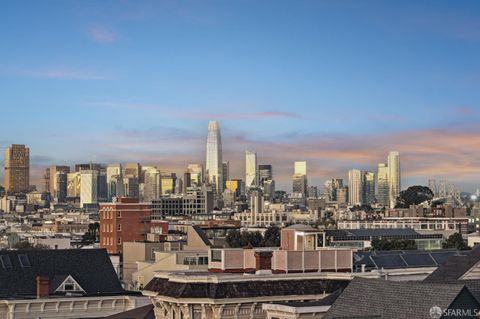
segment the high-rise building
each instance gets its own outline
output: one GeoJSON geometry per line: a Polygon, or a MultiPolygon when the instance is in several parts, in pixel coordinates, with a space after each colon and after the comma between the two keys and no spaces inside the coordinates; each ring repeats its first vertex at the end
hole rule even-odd
{"type": "Polygon", "coordinates": [[[81,185],[80,194],[80,205],[82,208],[86,204],[98,204],[98,186],[97,182],[98,176],[98,170],[80,170],[80,181],[81,185]]]}
{"type": "Polygon", "coordinates": [[[229,178],[230,174],[230,168],[229,161],[227,161],[222,163],[222,172],[223,184],[223,188],[224,190],[226,186],[226,182],[229,178]]]}
{"type": "Polygon", "coordinates": [[[250,192],[250,209],[251,213],[253,216],[257,216],[263,213],[264,207],[264,201],[263,192],[259,189],[255,189],[250,192]]]}
{"type": "Polygon", "coordinates": [[[307,166],[306,161],[295,161],[294,166],[294,174],[307,175],[307,166]]]}
{"type": "Polygon", "coordinates": [[[307,172],[306,161],[295,161],[294,166],[293,185],[292,189],[293,193],[297,194],[297,196],[300,195],[305,201],[306,197],[307,199],[308,191],[307,172]]]}
{"type": "Polygon", "coordinates": [[[242,180],[240,179],[231,179],[226,182],[226,189],[227,189],[234,193],[236,198],[237,198],[241,195],[242,191],[242,180]]]}
{"type": "Polygon", "coordinates": [[[140,195],[140,186],[139,179],[130,175],[132,177],[124,177],[123,180],[123,193],[125,197],[134,198],[135,198],[139,199],[140,195]]]}
{"type": "Polygon", "coordinates": [[[143,202],[150,202],[154,199],[158,198],[161,194],[161,173],[156,167],[152,166],[143,166],[142,169],[142,174],[144,177],[143,202]]]}
{"type": "Polygon", "coordinates": [[[80,198],[81,194],[81,173],[79,172],[75,172],[67,174],[67,197],[74,198],[80,198]]]}
{"type": "Polygon", "coordinates": [[[102,164],[97,171],[98,172],[97,181],[97,194],[98,202],[104,202],[108,201],[108,189],[107,176],[106,167],[102,164]]]}
{"type": "Polygon", "coordinates": [[[347,204],[348,202],[348,187],[341,187],[337,189],[336,196],[336,202],[339,204],[347,204]]]}
{"type": "Polygon", "coordinates": [[[55,191],[54,199],[55,197],[57,202],[62,203],[66,202],[67,192],[68,181],[67,176],[67,172],[61,171],[57,171],[55,178],[55,184],[56,182],[55,191]]]}
{"type": "Polygon", "coordinates": [[[308,198],[318,198],[318,187],[316,186],[309,186],[308,189],[308,198]]]}
{"type": "Polygon", "coordinates": [[[220,129],[219,123],[216,121],[210,121],[208,125],[208,134],[206,148],[206,174],[208,177],[208,184],[212,185],[215,190],[217,195],[220,196],[223,192],[222,161],[222,149],[220,129]]]}
{"type": "Polygon", "coordinates": [[[161,193],[162,195],[173,194],[175,193],[176,183],[176,174],[174,173],[166,174],[168,173],[163,173],[160,175],[161,193]]]}
{"type": "Polygon", "coordinates": [[[7,193],[12,193],[27,192],[30,186],[29,171],[30,173],[29,148],[24,145],[16,144],[12,144],[7,147],[4,154],[4,167],[5,171],[4,178],[4,188],[7,193]]]}
{"type": "Polygon", "coordinates": [[[204,169],[202,164],[189,164],[187,167],[187,171],[190,175],[190,178],[191,186],[196,186],[198,187],[202,185],[204,181],[204,169]]]}
{"type": "Polygon", "coordinates": [[[106,169],[107,179],[108,197],[108,201],[112,201],[113,197],[123,197],[123,172],[121,164],[109,164],[106,169]]]}
{"type": "Polygon", "coordinates": [[[273,201],[275,197],[275,181],[273,180],[265,180],[263,183],[263,191],[265,200],[269,201],[273,201]]]}
{"type": "Polygon", "coordinates": [[[383,207],[387,207],[390,205],[389,198],[389,192],[388,171],[388,167],[383,163],[379,163],[378,165],[377,178],[377,193],[376,197],[377,201],[378,204],[383,207]]]}
{"type": "Polygon", "coordinates": [[[348,183],[349,203],[351,205],[362,205],[362,186],[363,182],[362,177],[362,173],[360,170],[356,169],[351,169],[348,173],[349,185],[348,183]]]}
{"type": "Polygon", "coordinates": [[[70,167],[68,166],[61,166],[55,165],[50,167],[45,170],[44,181],[45,191],[50,193],[53,198],[57,198],[58,196],[58,192],[66,192],[66,188],[65,190],[58,190],[57,188],[58,182],[57,184],[56,177],[58,172],[62,172],[66,174],[70,173],[70,167]]]}
{"type": "Polygon", "coordinates": [[[139,183],[144,181],[141,180],[141,175],[142,169],[140,164],[138,163],[128,163],[123,166],[123,177],[132,178],[137,178],[139,181],[139,183]]]}
{"type": "Polygon", "coordinates": [[[363,173],[363,203],[366,204],[370,205],[374,204],[375,200],[375,173],[373,172],[367,172],[369,171],[363,173]]]}
{"type": "Polygon", "coordinates": [[[335,179],[335,178],[331,180],[330,184],[329,193],[329,197],[331,201],[338,201],[338,190],[341,188],[343,188],[343,179],[335,179]]]}
{"type": "Polygon", "coordinates": [[[400,163],[399,152],[393,151],[388,154],[388,170],[389,192],[389,196],[390,208],[394,208],[396,204],[396,201],[401,189],[401,176],[400,163]]]}
{"type": "Polygon", "coordinates": [[[257,186],[257,153],[253,152],[247,150],[245,153],[245,178],[246,188],[257,186]]]}
{"type": "Polygon", "coordinates": [[[259,185],[263,186],[264,182],[268,180],[273,180],[273,176],[272,165],[268,164],[262,164],[258,166],[258,173],[259,181],[259,185]]]}

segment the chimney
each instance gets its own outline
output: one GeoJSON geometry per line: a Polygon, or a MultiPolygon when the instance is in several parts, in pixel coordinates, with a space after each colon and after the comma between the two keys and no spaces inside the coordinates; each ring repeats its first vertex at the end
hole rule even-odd
{"type": "Polygon", "coordinates": [[[255,256],[256,266],[256,274],[270,274],[272,273],[271,264],[271,259],[273,255],[273,251],[255,251],[254,256],[255,256]]]}
{"type": "Polygon", "coordinates": [[[47,298],[49,295],[49,277],[47,276],[38,276],[36,277],[37,293],[37,298],[47,298]]]}

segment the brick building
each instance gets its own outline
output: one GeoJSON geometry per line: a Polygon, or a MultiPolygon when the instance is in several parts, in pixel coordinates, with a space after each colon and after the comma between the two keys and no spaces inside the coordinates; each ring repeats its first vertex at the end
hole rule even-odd
{"type": "Polygon", "coordinates": [[[100,244],[101,248],[105,248],[111,254],[123,252],[123,242],[130,241],[145,241],[150,230],[151,226],[151,203],[140,203],[137,198],[120,197],[116,202],[110,203],[105,203],[100,205],[100,244]]]}

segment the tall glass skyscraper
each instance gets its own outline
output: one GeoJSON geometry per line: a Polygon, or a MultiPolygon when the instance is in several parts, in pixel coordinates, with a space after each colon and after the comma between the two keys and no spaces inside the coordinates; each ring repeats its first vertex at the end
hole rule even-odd
{"type": "Polygon", "coordinates": [[[401,188],[401,184],[400,182],[401,178],[400,165],[399,152],[394,151],[389,153],[388,158],[388,172],[389,190],[389,194],[390,208],[394,208],[396,203],[396,199],[400,192],[401,188]]]}
{"type": "Polygon", "coordinates": [[[378,204],[384,207],[388,207],[390,205],[389,198],[389,194],[388,169],[387,165],[383,163],[379,163],[378,165],[377,176],[377,194],[376,198],[378,204]]]}
{"type": "Polygon", "coordinates": [[[219,123],[216,121],[210,121],[208,125],[208,133],[206,149],[206,170],[207,180],[209,184],[213,186],[219,196],[223,193],[222,160],[222,149],[220,129],[219,123]]]}
{"type": "Polygon", "coordinates": [[[245,184],[246,188],[249,188],[257,185],[257,153],[253,152],[247,150],[245,154],[245,184]]]}

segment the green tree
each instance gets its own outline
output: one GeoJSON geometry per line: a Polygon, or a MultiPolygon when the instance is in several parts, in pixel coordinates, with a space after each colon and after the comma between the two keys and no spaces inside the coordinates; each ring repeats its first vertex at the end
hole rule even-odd
{"type": "Polygon", "coordinates": [[[387,239],[380,239],[376,238],[371,241],[371,250],[416,250],[417,248],[416,244],[414,240],[407,240],[395,239],[391,240],[387,239]]]}
{"type": "Polygon", "coordinates": [[[88,229],[88,230],[82,237],[82,244],[92,244],[99,241],[99,232],[100,224],[97,222],[89,224],[88,229]]]}
{"type": "Polygon", "coordinates": [[[226,241],[230,248],[240,248],[245,246],[245,241],[244,243],[243,238],[241,232],[238,230],[229,230],[226,236],[226,241]]]}
{"type": "Polygon", "coordinates": [[[442,247],[446,249],[449,248],[454,248],[460,250],[466,250],[470,249],[468,245],[460,233],[455,233],[451,235],[450,235],[447,240],[443,243],[442,247]]]}
{"type": "Polygon", "coordinates": [[[420,186],[412,186],[403,191],[401,191],[397,199],[395,208],[408,208],[412,205],[417,205],[423,202],[428,201],[433,199],[433,192],[428,187],[424,186],[420,186]]]}
{"type": "Polygon", "coordinates": [[[280,228],[272,225],[273,226],[268,227],[264,234],[263,239],[262,246],[267,247],[279,247],[280,245],[280,228]]]}

